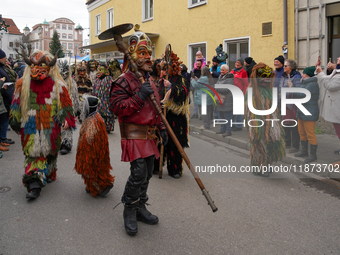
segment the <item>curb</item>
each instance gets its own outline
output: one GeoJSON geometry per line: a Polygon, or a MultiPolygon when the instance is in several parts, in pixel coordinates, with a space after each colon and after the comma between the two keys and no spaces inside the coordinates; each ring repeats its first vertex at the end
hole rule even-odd
{"type": "MultiPolygon", "coordinates": [[[[230,136],[224,138],[220,135],[216,134],[214,131],[210,130],[203,129],[191,124],[190,127],[190,133],[198,132],[200,134],[213,139],[224,142],[227,144],[229,144],[245,150],[250,151],[250,143],[238,138],[230,136]]],[[[304,165],[305,164],[303,160],[305,159],[301,158],[298,158],[289,153],[286,152],[286,156],[280,161],[286,164],[300,165],[304,165]]],[[[319,176],[334,179],[338,181],[340,181],[340,173],[332,173],[328,171],[324,172],[312,172],[315,174],[319,176]]]]}

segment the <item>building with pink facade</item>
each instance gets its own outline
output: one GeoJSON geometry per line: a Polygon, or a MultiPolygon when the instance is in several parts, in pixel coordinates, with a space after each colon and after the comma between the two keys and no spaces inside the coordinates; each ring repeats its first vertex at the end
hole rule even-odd
{"type": "Polygon", "coordinates": [[[83,46],[83,29],[80,25],[76,26],[74,22],[67,18],[62,17],[49,22],[45,20],[43,23],[37,24],[32,27],[32,31],[27,27],[24,28],[24,34],[27,38],[26,42],[30,43],[32,46],[32,50],[34,51],[38,50],[49,51],[49,46],[52,40],[54,30],[56,30],[58,34],[61,45],[62,45],[65,56],[74,56],[76,50],[78,55],[83,56],[78,49],[83,46]]]}

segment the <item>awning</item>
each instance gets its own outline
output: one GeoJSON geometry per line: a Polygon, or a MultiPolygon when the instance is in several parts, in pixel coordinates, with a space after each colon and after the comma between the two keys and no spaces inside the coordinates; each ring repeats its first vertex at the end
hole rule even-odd
{"type": "MultiPolygon", "coordinates": [[[[115,43],[114,39],[110,39],[112,40],[109,40],[98,43],[85,46],[79,47],[79,49],[95,49],[103,47],[115,45],[115,43]]],[[[146,33],[146,34],[150,39],[153,38],[159,37],[159,34],[157,33],[146,33]]],[[[128,37],[129,39],[130,35],[123,37],[123,42],[128,42],[128,37]]]]}

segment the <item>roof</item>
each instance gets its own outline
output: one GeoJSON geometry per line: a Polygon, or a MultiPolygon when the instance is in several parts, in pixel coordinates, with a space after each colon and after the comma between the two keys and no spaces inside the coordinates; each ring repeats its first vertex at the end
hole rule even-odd
{"type": "Polygon", "coordinates": [[[11,25],[7,28],[9,33],[10,34],[19,34],[17,35],[23,34],[20,31],[17,27],[13,20],[8,18],[3,18],[3,19],[7,25],[11,25]]]}

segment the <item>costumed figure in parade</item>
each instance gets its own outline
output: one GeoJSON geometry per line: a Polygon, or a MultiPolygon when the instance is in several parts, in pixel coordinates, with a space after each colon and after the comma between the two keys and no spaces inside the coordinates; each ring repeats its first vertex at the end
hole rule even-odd
{"type": "MultiPolygon", "coordinates": [[[[160,79],[161,94],[163,105],[166,109],[166,118],[177,138],[183,148],[189,147],[189,91],[190,93],[189,84],[186,79],[181,76],[180,64],[182,63],[177,55],[171,52],[171,60],[168,66],[168,70],[169,80],[164,79],[166,73],[167,65],[165,61],[161,61],[161,81],[160,79]]],[[[183,159],[178,149],[173,140],[169,137],[168,143],[164,150],[164,154],[167,160],[167,164],[168,174],[172,177],[177,179],[181,177],[183,168],[182,163],[183,163],[183,159]]]]}
{"type": "Polygon", "coordinates": [[[110,162],[110,157],[108,137],[104,121],[100,114],[96,110],[100,100],[96,97],[89,95],[83,95],[83,108],[81,116],[82,120],[82,125],[80,129],[79,134],[75,167],[74,167],[77,173],[82,175],[86,187],[85,191],[93,196],[106,196],[113,187],[114,177],[109,173],[112,168],[110,162]]]}
{"type": "MultiPolygon", "coordinates": [[[[250,119],[252,127],[247,125],[249,138],[251,146],[250,153],[250,165],[259,166],[261,165],[266,166],[282,159],[285,155],[285,146],[284,139],[285,135],[284,130],[279,121],[266,121],[266,119],[280,119],[280,118],[277,108],[273,113],[263,116],[257,115],[251,112],[246,103],[246,124],[250,119]]],[[[275,73],[270,67],[263,63],[256,64],[252,71],[249,88],[251,88],[252,88],[252,101],[253,107],[257,110],[268,110],[272,107],[273,99],[273,92],[272,94],[273,83],[275,79],[275,73]]],[[[265,177],[269,177],[269,171],[255,172],[253,173],[265,177]]],[[[246,95],[245,100],[247,102],[249,90],[248,88],[246,95]]]]}
{"type": "Polygon", "coordinates": [[[122,72],[120,67],[120,63],[115,59],[111,59],[108,64],[109,64],[109,69],[111,77],[115,80],[116,79],[120,76],[122,72]]]}
{"type": "MultiPolygon", "coordinates": [[[[87,94],[91,94],[92,92],[92,83],[88,76],[86,72],[86,67],[81,64],[78,64],[76,68],[75,78],[74,78],[76,82],[78,91],[80,105],[80,109],[83,109],[83,106],[82,95],[87,94]]],[[[81,120],[78,116],[78,118],[81,123],[81,120]]]]}
{"type": "Polygon", "coordinates": [[[72,101],[70,97],[66,86],[60,74],[56,64],[57,54],[54,58],[49,52],[36,51],[29,58],[23,53],[24,59],[27,64],[23,77],[17,81],[16,88],[12,103],[10,115],[10,125],[14,131],[21,134],[22,147],[25,157],[25,173],[22,180],[28,192],[26,198],[33,199],[39,196],[42,187],[56,179],[57,163],[57,158],[61,143],[61,129],[75,128],[75,118],[73,112],[72,101]]]}
{"type": "MultiPolygon", "coordinates": [[[[79,97],[77,87],[77,85],[74,79],[72,78],[70,66],[67,60],[62,61],[58,59],[57,63],[61,75],[65,82],[70,96],[72,101],[74,115],[79,117],[81,112],[80,106],[79,103],[79,97]]],[[[73,144],[73,130],[71,129],[62,129],[61,133],[62,141],[61,147],[60,150],[60,154],[64,155],[70,152],[72,148],[73,144]]]]}
{"type": "Polygon", "coordinates": [[[98,97],[100,100],[98,108],[98,111],[104,120],[106,127],[107,132],[109,133],[114,130],[114,125],[115,121],[114,118],[114,114],[110,111],[109,107],[110,103],[110,90],[113,79],[110,75],[107,65],[101,63],[98,65],[97,74],[97,78],[94,83],[93,86],[92,95],[98,97]]]}
{"type": "MultiPolygon", "coordinates": [[[[165,127],[152,102],[149,97],[152,93],[154,95],[159,106],[160,106],[160,101],[157,89],[151,82],[145,82],[142,84],[133,71],[126,54],[123,68],[124,72],[120,77],[113,82],[111,92],[111,109],[118,118],[120,126],[122,154],[121,161],[130,162],[130,169],[131,173],[127,181],[122,199],[122,203],[124,203],[124,223],[126,231],[130,235],[135,235],[138,231],[137,220],[149,224],[157,224],[159,220],[158,217],[152,214],[146,209],[145,205],[148,199],[147,191],[154,165],[154,159],[159,157],[157,132],[159,132],[164,144],[167,140],[167,135],[165,127]]],[[[152,52],[151,41],[146,34],[139,30],[135,26],[135,33],[129,37],[128,44],[128,50],[132,59],[136,64],[139,71],[145,79],[152,70],[150,58],[152,52]]]]}
{"type": "Polygon", "coordinates": [[[88,76],[92,83],[94,83],[97,78],[97,74],[98,62],[96,60],[92,59],[88,61],[87,66],[87,72],[88,76]]]}

